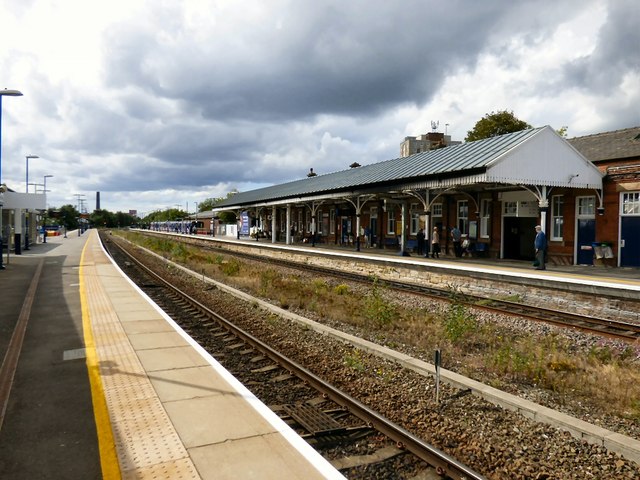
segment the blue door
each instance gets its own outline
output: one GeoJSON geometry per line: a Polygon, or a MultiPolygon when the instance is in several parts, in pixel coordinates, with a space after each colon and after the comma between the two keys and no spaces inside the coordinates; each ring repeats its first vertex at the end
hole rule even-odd
{"type": "Polygon", "coordinates": [[[595,219],[578,219],[577,246],[577,264],[582,265],[593,265],[593,251],[592,244],[595,240],[595,219]]]}
{"type": "Polygon", "coordinates": [[[625,267],[640,267],[640,216],[630,216],[628,217],[621,217],[621,233],[620,266],[625,267]]]}

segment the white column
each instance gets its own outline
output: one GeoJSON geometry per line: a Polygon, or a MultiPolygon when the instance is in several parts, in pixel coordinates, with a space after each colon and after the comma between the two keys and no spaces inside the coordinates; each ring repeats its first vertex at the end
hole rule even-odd
{"type": "Polygon", "coordinates": [[[539,206],[541,210],[541,218],[540,223],[542,231],[546,233],[547,215],[548,208],[549,204],[547,196],[547,187],[543,185],[542,190],[542,198],[540,199],[539,206]]]}
{"type": "Polygon", "coordinates": [[[286,212],[286,244],[288,245],[292,244],[291,229],[291,205],[287,203],[286,212]]]}
{"type": "Polygon", "coordinates": [[[21,208],[15,208],[14,211],[14,234],[17,235],[21,235],[22,233],[23,211],[21,208]]]}
{"type": "Polygon", "coordinates": [[[277,211],[276,206],[272,206],[272,220],[271,224],[272,236],[272,243],[276,244],[277,235],[276,231],[277,223],[277,211]]]}
{"type": "Polygon", "coordinates": [[[406,241],[406,202],[403,202],[401,206],[401,231],[400,246],[400,250],[401,252],[405,251],[406,241]]]}

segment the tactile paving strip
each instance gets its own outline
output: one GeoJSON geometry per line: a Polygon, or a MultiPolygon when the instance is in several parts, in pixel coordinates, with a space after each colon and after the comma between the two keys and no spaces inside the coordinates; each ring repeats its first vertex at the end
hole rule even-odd
{"type": "MultiPolygon", "coordinates": [[[[171,422],[123,329],[97,272],[105,268],[113,268],[106,258],[101,261],[102,255],[94,235],[94,242],[87,247],[84,277],[89,311],[99,367],[122,477],[126,479],[155,479],[160,478],[183,479],[200,479],[198,473],[171,422]]],[[[115,273],[104,278],[118,278],[119,274],[115,273]]]]}

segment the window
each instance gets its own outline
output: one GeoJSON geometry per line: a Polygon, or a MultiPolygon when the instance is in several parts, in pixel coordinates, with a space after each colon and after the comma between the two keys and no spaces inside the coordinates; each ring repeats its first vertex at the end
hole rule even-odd
{"type": "Polygon", "coordinates": [[[298,212],[297,219],[298,217],[297,223],[295,229],[295,231],[299,232],[303,232],[304,231],[303,214],[302,210],[298,210],[297,214],[298,212]]]}
{"type": "Polygon", "coordinates": [[[410,207],[411,218],[410,223],[410,235],[416,235],[420,227],[420,216],[418,212],[418,205],[414,203],[410,207]]]}
{"type": "Polygon", "coordinates": [[[595,196],[591,196],[587,197],[578,197],[578,211],[577,213],[579,217],[593,217],[595,214],[595,196]]]}
{"type": "Polygon", "coordinates": [[[330,224],[329,229],[330,234],[335,234],[336,215],[336,211],[333,207],[330,211],[330,215],[329,224],[330,224]]]}
{"type": "Polygon", "coordinates": [[[458,201],[458,221],[457,225],[462,234],[468,234],[468,221],[469,223],[468,214],[468,200],[458,201]]]}
{"type": "Polygon", "coordinates": [[[627,215],[640,215],[640,192],[631,192],[629,193],[624,193],[622,199],[622,214],[627,215]]]}
{"type": "Polygon", "coordinates": [[[433,217],[442,217],[442,203],[436,203],[431,206],[431,213],[433,217]]]}
{"type": "Polygon", "coordinates": [[[491,199],[482,199],[480,205],[480,238],[489,238],[490,226],[490,215],[491,199]]]}
{"type": "Polygon", "coordinates": [[[393,209],[389,208],[387,211],[387,234],[390,235],[395,235],[395,212],[393,209]]]}
{"type": "Polygon", "coordinates": [[[506,216],[517,216],[518,208],[518,203],[515,201],[505,201],[503,204],[503,215],[506,216]]]}
{"type": "Polygon", "coordinates": [[[551,240],[563,240],[563,225],[564,221],[563,212],[563,206],[564,200],[562,195],[552,196],[551,207],[551,221],[552,225],[551,240]]]}

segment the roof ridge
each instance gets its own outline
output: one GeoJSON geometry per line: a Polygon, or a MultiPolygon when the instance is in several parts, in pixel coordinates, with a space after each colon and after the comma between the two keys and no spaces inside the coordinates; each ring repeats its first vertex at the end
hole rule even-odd
{"type": "Polygon", "coordinates": [[[629,127],[621,129],[614,130],[606,132],[600,132],[592,134],[574,137],[568,139],[569,141],[573,140],[593,137],[609,135],[615,134],[626,131],[639,130],[640,130],[640,126],[635,126],[633,127],[629,127]]]}

